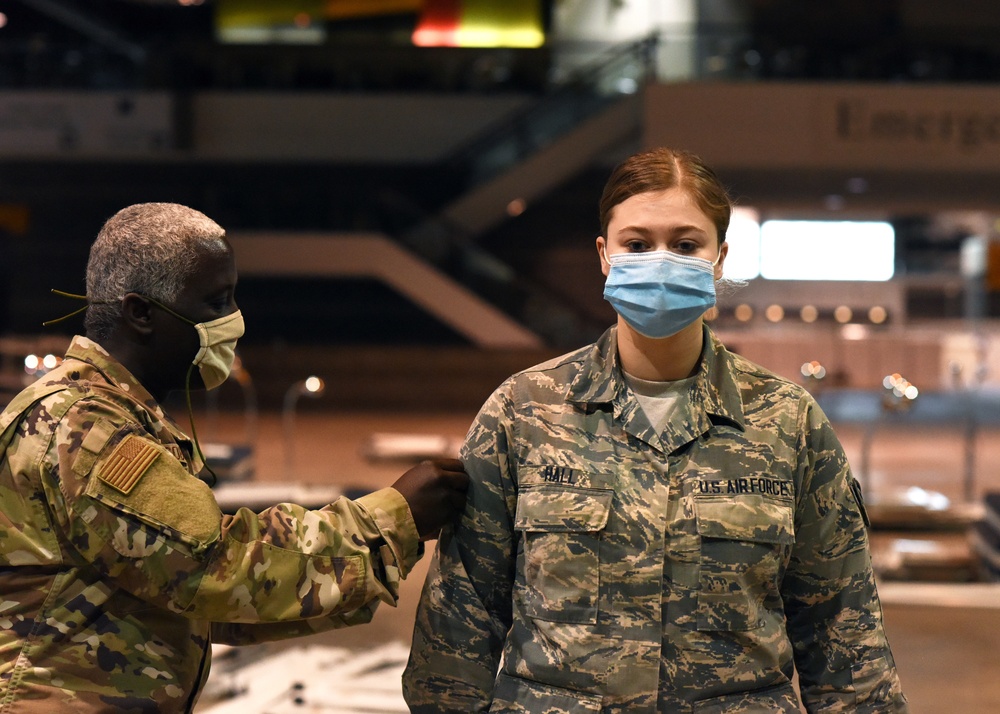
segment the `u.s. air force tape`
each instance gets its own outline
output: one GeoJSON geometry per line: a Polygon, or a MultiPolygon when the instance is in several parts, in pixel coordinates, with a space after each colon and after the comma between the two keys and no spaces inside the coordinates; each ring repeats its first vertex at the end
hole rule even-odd
{"type": "Polygon", "coordinates": [[[97,474],[99,478],[110,486],[125,494],[129,494],[156,459],[160,452],[154,445],[139,437],[133,435],[125,438],[115,449],[105,462],[99,466],[97,474]]]}

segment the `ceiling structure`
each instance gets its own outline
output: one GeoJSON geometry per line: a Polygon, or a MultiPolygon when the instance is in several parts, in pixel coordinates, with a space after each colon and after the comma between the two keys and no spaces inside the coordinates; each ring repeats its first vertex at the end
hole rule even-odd
{"type": "MultiPolygon", "coordinates": [[[[784,64],[784,76],[775,61],[761,79],[785,79],[920,82],[946,81],[947,72],[980,71],[985,82],[1000,82],[1000,4],[991,0],[810,0],[749,0],[711,3],[730,7],[730,15],[741,18],[751,39],[745,49],[772,57],[798,57],[798,63],[784,64]]],[[[933,211],[1000,210],[1000,177],[988,172],[851,172],[828,170],[798,170],[791,172],[764,168],[727,170],[726,177],[736,194],[770,210],[806,213],[869,212],[925,213],[933,211]]],[[[222,4],[237,5],[244,0],[16,0],[3,4],[7,22],[0,30],[3,44],[28,48],[50,44],[86,52],[98,47],[126,62],[141,64],[159,49],[180,43],[213,42],[214,16],[222,4]]],[[[381,37],[387,45],[399,42],[418,21],[420,0],[319,0],[331,24],[343,23],[368,40],[381,37]]],[[[541,2],[546,18],[550,19],[555,0],[541,2]]]]}

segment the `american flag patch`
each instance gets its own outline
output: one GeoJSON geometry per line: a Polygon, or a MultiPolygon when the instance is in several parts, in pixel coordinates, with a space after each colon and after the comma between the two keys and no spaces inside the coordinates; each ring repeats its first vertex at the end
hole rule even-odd
{"type": "Polygon", "coordinates": [[[129,493],[152,464],[160,453],[156,447],[143,439],[135,436],[129,436],[118,445],[107,460],[98,468],[98,477],[109,485],[125,494],[129,493]]]}

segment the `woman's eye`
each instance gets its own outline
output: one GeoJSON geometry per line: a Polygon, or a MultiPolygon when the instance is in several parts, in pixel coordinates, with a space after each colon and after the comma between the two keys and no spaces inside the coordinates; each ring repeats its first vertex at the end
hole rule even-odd
{"type": "Polygon", "coordinates": [[[634,241],[629,241],[625,243],[625,247],[631,252],[641,252],[647,250],[647,247],[645,243],[641,241],[636,240],[634,241]]]}

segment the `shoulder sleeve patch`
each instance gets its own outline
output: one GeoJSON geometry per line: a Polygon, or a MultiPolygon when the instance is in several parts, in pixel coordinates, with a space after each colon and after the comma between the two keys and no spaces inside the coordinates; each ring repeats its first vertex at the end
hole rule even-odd
{"type": "Polygon", "coordinates": [[[161,453],[158,448],[144,439],[134,435],[129,435],[114,450],[110,456],[98,467],[97,474],[99,479],[124,494],[129,494],[161,453]]]}

